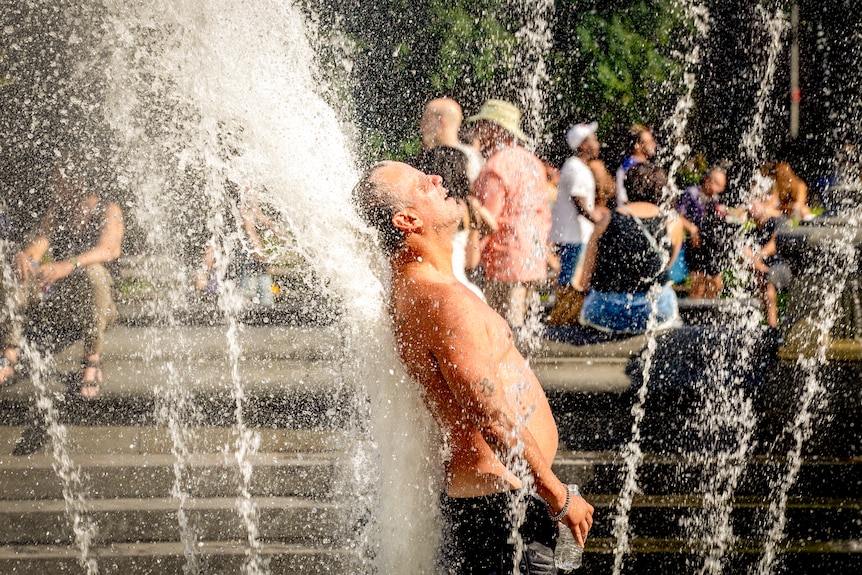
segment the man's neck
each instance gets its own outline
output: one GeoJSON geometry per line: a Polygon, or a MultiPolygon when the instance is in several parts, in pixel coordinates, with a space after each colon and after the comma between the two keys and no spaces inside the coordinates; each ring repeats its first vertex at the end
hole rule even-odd
{"type": "Polygon", "coordinates": [[[484,149],[482,150],[484,158],[489,158],[498,152],[508,148],[517,146],[515,140],[510,140],[508,141],[503,141],[498,143],[492,147],[484,149]]]}
{"type": "Polygon", "coordinates": [[[423,148],[429,150],[438,147],[457,147],[459,142],[457,134],[452,134],[438,133],[432,137],[430,136],[423,137],[423,148]]]}
{"type": "Polygon", "coordinates": [[[418,267],[432,269],[441,273],[452,275],[452,247],[450,243],[448,250],[443,247],[433,250],[415,246],[408,245],[390,258],[390,264],[394,274],[403,273],[410,269],[414,269],[418,267]]]}

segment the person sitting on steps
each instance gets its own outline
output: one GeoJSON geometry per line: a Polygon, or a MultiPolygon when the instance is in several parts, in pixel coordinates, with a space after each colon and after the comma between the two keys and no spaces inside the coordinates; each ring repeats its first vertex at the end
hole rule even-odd
{"type": "Polygon", "coordinates": [[[28,323],[53,335],[65,329],[82,336],[84,348],[79,394],[87,400],[99,395],[102,380],[101,355],[106,328],[116,319],[116,309],[112,292],[114,281],[105,265],[119,258],[124,231],[123,213],[117,203],[102,200],[95,184],[95,164],[77,157],[67,155],[53,167],[51,179],[54,202],[42,219],[35,238],[28,246],[14,256],[13,265],[18,280],[12,296],[16,311],[3,336],[3,358],[0,362],[0,385],[12,383],[18,370],[22,325],[28,323]],[[40,263],[50,248],[54,261],[40,263]]]}

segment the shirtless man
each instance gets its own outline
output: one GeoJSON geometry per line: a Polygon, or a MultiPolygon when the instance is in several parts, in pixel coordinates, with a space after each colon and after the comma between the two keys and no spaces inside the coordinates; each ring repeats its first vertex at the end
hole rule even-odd
{"type": "Polygon", "coordinates": [[[441,497],[444,531],[441,559],[445,573],[512,573],[513,561],[511,501],[519,502],[527,517],[519,530],[525,547],[520,570],[532,573],[556,573],[552,558],[557,534],[555,518],[571,530],[577,542],[583,546],[592,523],[593,507],[580,497],[573,496],[550,469],[558,448],[558,432],[546,397],[534,374],[514,345],[512,332],[505,320],[456,279],[451,269],[452,235],[461,219],[463,208],[447,194],[439,176],[425,174],[404,164],[384,161],[367,172],[353,191],[354,202],[365,221],[378,230],[381,245],[389,257],[392,273],[390,313],[400,356],[409,373],[423,389],[425,403],[443,431],[447,449],[445,476],[446,493],[441,497]]]}

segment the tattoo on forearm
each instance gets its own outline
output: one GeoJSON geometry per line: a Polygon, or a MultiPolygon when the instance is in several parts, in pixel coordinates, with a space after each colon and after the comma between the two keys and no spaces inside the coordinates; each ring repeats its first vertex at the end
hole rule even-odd
{"type": "Polygon", "coordinates": [[[490,382],[488,378],[484,377],[480,384],[482,389],[482,395],[492,396],[494,392],[494,386],[493,382],[490,382]]]}

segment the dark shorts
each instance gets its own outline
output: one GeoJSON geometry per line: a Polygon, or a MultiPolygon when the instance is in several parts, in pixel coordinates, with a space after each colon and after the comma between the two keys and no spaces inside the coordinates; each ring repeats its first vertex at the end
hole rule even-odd
{"type": "Polygon", "coordinates": [[[691,271],[701,272],[709,277],[713,277],[722,273],[724,268],[724,262],[719,251],[713,248],[701,247],[696,248],[687,242],[685,249],[685,255],[687,267],[691,271]]]}
{"type": "Polygon", "coordinates": [[[570,285],[582,255],[585,251],[586,244],[558,244],[555,251],[560,258],[560,270],[557,282],[559,286],[570,285]]]}
{"type": "Polygon", "coordinates": [[[518,531],[523,541],[523,552],[519,565],[521,575],[556,575],[554,557],[557,535],[557,525],[551,520],[546,503],[534,496],[526,494],[521,490],[473,498],[451,498],[442,494],[440,501],[443,523],[443,534],[440,553],[441,572],[450,575],[459,574],[508,575],[514,571],[515,545],[510,539],[512,535],[512,512],[513,502],[518,500],[520,512],[525,514],[525,518],[518,531]]]}

